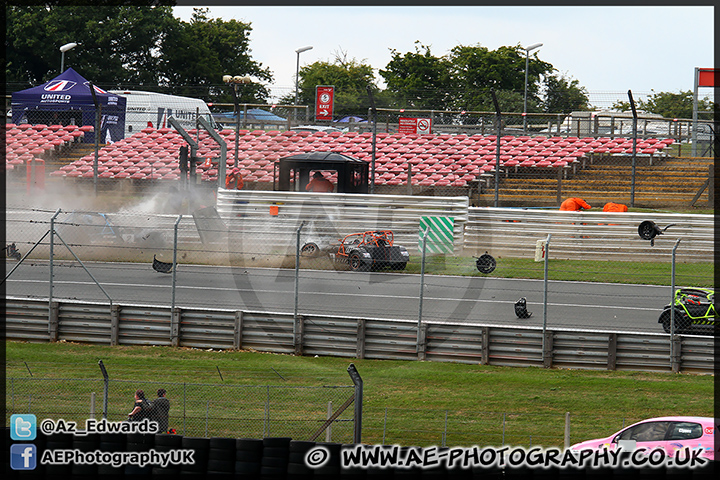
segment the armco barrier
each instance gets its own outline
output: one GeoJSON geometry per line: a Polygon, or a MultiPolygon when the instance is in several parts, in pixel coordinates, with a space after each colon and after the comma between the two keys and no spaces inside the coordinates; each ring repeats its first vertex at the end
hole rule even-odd
{"type": "Polygon", "coordinates": [[[652,372],[673,372],[712,374],[714,367],[714,337],[676,335],[677,348],[676,365],[672,365],[670,356],[671,336],[660,333],[620,333],[579,330],[547,330],[543,341],[543,329],[429,322],[422,324],[419,346],[416,322],[411,321],[306,315],[298,316],[297,325],[291,314],[207,309],[175,309],[172,315],[169,307],[131,305],[108,305],[66,301],[53,303],[49,312],[47,300],[12,298],[5,298],[6,338],[10,340],[41,342],[62,340],[105,345],[155,345],[226,349],[250,349],[273,353],[322,355],[354,358],[440,361],[503,366],[526,366],[600,370],[622,370],[652,372]]]}
{"type": "MultiPolygon", "coordinates": [[[[607,213],[598,211],[568,212],[549,210],[510,208],[469,208],[467,197],[446,197],[377,195],[373,196],[326,194],[311,197],[298,192],[229,191],[220,190],[217,210],[232,235],[233,254],[266,254],[272,250],[284,256],[294,256],[297,228],[305,221],[300,241],[337,240],[350,233],[378,229],[394,230],[396,243],[410,249],[412,256],[418,253],[418,231],[421,218],[431,216],[453,217],[454,253],[477,256],[487,251],[495,257],[533,258],[537,241],[552,235],[551,248],[554,259],[669,262],[675,239],[682,238],[682,246],[677,251],[677,262],[711,262],[714,254],[714,219],[712,215],[658,213],[607,213]],[[653,245],[638,236],[638,225],[649,219],[662,228],[674,223],[653,245]],[[270,214],[270,206],[278,207],[278,215],[270,214]]],[[[228,264],[229,241],[203,244],[192,216],[185,214],[178,225],[178,250],[188,256],[185,262],[228,264]]],[[[47,232],[53,212],[11,208],[6,211],[7,241],[17,242],[23,254],[47,232]]],[[[107,213],[111,224],[133,231],[148,229],[158,232],[166,239],[166,246],[154,249],[171,257],[175,215],[130,213],[107,213]]],[[[96,249],[100,244],[73,239],[67,212],[58,215],[56,228],[80,253],[82,260],[116,261],[133,256],[135,244],[119,245],[107,239],[101,245],[112,249],[96,249]]],[[[37,246],[32,258],[49,258],[48,241],[37,246]]],[[[63,247],[54,252],[71,258],[63,247]]]]}
{"type": "Polygon", "coordinates": [[[714,219],[712,215],[652,213],[609,213],[598,211],[569,212],[554,210],[533,210],[498,208],[470,208],[464,232],[464,250],[466,254],[480,255],[486,251],[497,257],[514,257],[533,258],[537,241],[552,235],[551,245],[552,259],[636,261],[669,261],[675,239],[682,238],[682,248],[677,250],[677,262],[712,262],[714,253],[714,219]],[[644,220],[651,220],[662,228],[673,224],[664,235],[656,239],[654,246],[639,237],[638,227],[644,220]]]}

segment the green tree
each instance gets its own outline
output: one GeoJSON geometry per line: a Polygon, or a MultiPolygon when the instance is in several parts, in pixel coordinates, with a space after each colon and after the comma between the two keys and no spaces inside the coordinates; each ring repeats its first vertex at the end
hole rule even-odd
{"type": "MultiPolygon", "coordinates": [[[[374,84],[374,76],[372,67],[355,59],[348,59],[346,52],[337,52],[333,62],[321,61],[302,67],[299,72],[298,91],[298,105],[315,105],[315,99],[316,85],[329,85],[334,86],[334,116],[339,118],[348,115],[361,115],[365,116],[370,104],[367,92],[368,84],[376,94],[378,89],[374,84]]],[[[294,104],[294,92],[281,99],[281,103],[294,104]]]]}
{"type": "MultiPolygon", "coordinates": [[[[232,102],[232,91],[222,83],[222,75],[247,75],[263,82],[272,82],[273,76],[269,70],[250,57],[250,34],[252,30],[251,25],[234,20],[208,19],[208,9],[194,9],[190,22],[176,22],[171,28],[162,44],[162,61],[160,65],[163,74],[161,83],[169,93],[198,97],[211,102],[232,102]]],[[[258,81],[238,88],[239,103],[262,103],[269,95],[269,90],[258,81]]]]}
{"type": "Polygon", "coordinates": [[[544,99],[541,103],[542,110],[547,113],[561,113],[568,114],[573,111],[584,110],[590,110],[588,93],[585,88],[580,86],[578,80],[557,75],[549,75],[544,78],[545,90],[544,99]]]}
{"type": "Polygon", "coordinates": [[[265,85],[272,80],[272,73],[249,56],[251,25],[233,20],[227,21],[207,18],[208,9],[195,9],[190,22],[184,22],[174,17],[170,6],[139,5],[108,2],[97,6],[13,5],[6,8],[6,79],[10,92],[48,81],[60,73],[60,46],[73,41],[81,45],[65,54],[65,67],[71,67],[102,88],[137,89],[192,96],[211,102],[232,102],[232,90],[221,82],[223,74],[248,75],[262,81],[240,88],[241,102],[261,103],[270,95],[265,85]]]}
{"type": "MultiPolygon", "coordinates": [[[[452,65],[451,73],[457,89],[454,102],[456,108],[486,111],[494,109],[489,91],[494,89],[501,109],[505,111],[522,111],[525,82],[525,60],[524,49],[518,45],[513,47],[503,46],[493,51],[479,45],[473,46],[458,45],[452,49],[449,56],[449,61],[452,65]],[[509,92],[520,92],[520,97],[510,94],[509,92]]],[[[552,65],[538,59],[536,52],[528,59],[528,111],[537,111],[539,81],[542,76],[548,74],[554,70],[552,65]]]]}
{"type": "MultiPolygon", "coordinates": [[[[692,118],[693,112],[693,92],[689,91],[681,91],[678,93],[664,92],[656,93],[652,90],[653,93],[644,100],[641,99],[636,102],[636,109],[651,113],[662,115],[665,118],[681,118],[688,119],[692,118]]],[[[712,112],[717,109],[718,105],[707,98],[702,98],[698,100],[698,112],[712,112]]],[[[619,101],[614,103],[612,108],[617,111],[630,111],[631,107],[629,102],[619,101]]]]}
{"type": "Polygon", "coordinates": [[[449,109],[452,104],[450,65],[446,58],[433,56],[429,47],[416,42],[415,51],[401,54],[397,50],[391,49],[392,59],[384,69],[380,69],[379,73],[385,81],[389,94],[389,99],[393,101],[396,108],[433,109],[444,110],[449,109]]]}
{"type": "Polygon", "coordinates": [[[6,7],[6,81],[11,88],[15,85],[22,88],[49,80],[60,73],[61,55],[58,48],[67,43],[74,42],[81,45],[65,54],[65,67],[71,67],[87,78],[104,87],[109,88],[122,84],[143,85],[157,85],[160,73],[157,68],[157,60],[165,32],[175,21],[170,6],[134,5],[60,6],[53,4],[43,5],[14,5],[6,7]]]}

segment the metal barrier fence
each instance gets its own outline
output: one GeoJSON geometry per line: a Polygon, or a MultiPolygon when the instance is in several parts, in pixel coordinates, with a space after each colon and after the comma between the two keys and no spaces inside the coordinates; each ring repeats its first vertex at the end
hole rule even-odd
{"type": "Polygon", "coordinates": [[[156,345],[230,349],[246,348],[267,352],[375,359],[446,361],[485,365],[550,367],[597,370],[632,370],[654,372],[677,372],[709,374],[714,372],[714,338],[678,335],[627,333],[613,333],[575,329],[537,328],[502,327],[465,324],[424,322],[418,331],[418,322],[409,321],[283,314],[207,309],[176,309],[173,315],[169,307],[130,305],[109,305],[65,301],[54,303],[49,309],[47,300],[6,298],[6,339],[41,342],[62,340],[109,345],[156,345]]]}
{"type": "Polygon", "coordinates": [[[354,417],[353,408],[347,408],[348,401],[355,398],[355,387],[351,385],[310,387],[306,386],[209,384],[136,381],[109,379],[107,402],[103,394],[103,379],[12,378],[5,379],[6,395],[6,425],[13,413],[34,413],[39,419],[46,418],[62,419],[84,425],[87,418],[105,418],[110,421],[125,421],[133,409],[135,390],[144,390],[147,400],[154,400],[157,389],[164,388],[170,401],[169,427],[184,436],[211,437],[259,438],[288,436],[300,440],[327,440],[325,425],[332,413],[339,412],[338,416],[329,422],[332,442],[351,443],[353,439],[354,417]]]}
{"type": "MultiPolygon", "coordinates": [[[[164,388],[170,401],[169,426],[179,435],[195,437],[225,437],[246,438],[289,437],[299,441],[315,437],[317,441],[352,443],[354,423],[352,408],[345,409],[334,419],[327,421],[353,394],[353,386],[291,387],[279,385],[236,385],[134,381],[110,379],[107,420],[123,421],[132,409],[135,389],[143,389],[148,399],[153,400],[156,389],[164,388]]],[[[412,408],[392,408],[373,405],[364,408],[362,441],[367,444],[437,446],[503,445],[524,446],[566,446],[606,432],[618,430],[641,418],[621,418],[599,414],[592,417],[553,413],[458,411],[412,408]]],[[[6,425],[13,414],[32,413],[40,420],[47,418],[77,422],[81,427],[88,418],[103,419],[103,379],[75,379],[7,377],[6,382],[6,425]]]]}
{"type": "MultiPolygon", "coordinates": [[[[208,223],[199,227],[192,214],[183,215],[178,225],[178,249],[182,251],[181,263],[234,264],[228,256],[256,257],[256,266],[280,264],[295,253],[295,232],[304,221],[301,242],[314,241],[324,245],[351,233],[380,229],[393,231],[397,242],[416,254],[419,250],[419,228],[422,217],[439,217],[452,219],[452,252],[459,256],[477,255],[487,250],[496,257],[533,258],[537,241],[553,235],[554,258],[572,260],[602,260],[668,262],[673,239],[682,238],[683,243],[677,254],[681,262],[712,262],[714,250],[714,219],[713,215],[657,213],[564,212],[553,210],[469,207],[467,197],[430,197],[382,195],[348,197],[344,195],[309,196],[301,193],[221,190],[218,197],[219,223],[208,223]],[[637,227],[644,220],[651,220],[661,227],[673,225],[653,246],[639,237],[637,227]],[[263,263],[259,259],[262,255],[274,260],[263,263]]],[[[56,214],[56,230],[81,259],[115,261],[143,261],[140,250],[168,258],[173,249],[173,231],[178,215],[159,213],[155,205],[163,200],[150,199],[132,209],[106,213],[83,210],[61,211],[7,207],[6,214],[7,242],[14,243],[23,254],[49,230],[51,217],[56,214]]],[[[32,258],[48,258],[48,244],[47,240],[38,246],[32,258]]],[[[66,249],[59,249],[57,258],[71,258],[66,249]]]]}

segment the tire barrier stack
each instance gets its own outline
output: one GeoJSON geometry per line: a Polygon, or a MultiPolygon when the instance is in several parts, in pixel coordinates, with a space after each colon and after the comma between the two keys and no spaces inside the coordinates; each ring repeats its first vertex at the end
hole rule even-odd
{"type": "Polygon", "coordinates": [[[260,475],[262,454],[264,441],[259,439],[241,438],[236,440],[235,474],[239,476],[245,476],[248,478],[258,477],[260,475]]]}
{"type": "Polygon", "coordinates": [[[182,464],[181,469],[181,474],[199,475],[204,474],[207,470],[209,443],[209,439],[201,437],[182,437],[181,444],[181,449],[194,450],[194,464],[182,464]]]}
{"type": "Polygon", "coordinates": [[[261,466],[260,472],[262,477],[276,478],[285,475],[287,472],[289,456],[289,445],[292,439],[288,437],[275,437],[273,438],[263,438],[263,444],[261,466]]]}
{"type": "MultiPolygon", "coordinates": [[[[90,434],[84,435],[64,433],[47,436],[39,432],[35,439],[23,441],[11,440],[9,427],[3,427],[4,451],[12,453],[11,446],[18,445],[23,449],[30,443],[34,448],[36,467],[31,470],[19,470],[11,468],[12,459],[6,458],[3,479],[28,478],[78,478],[133,477],[139,474],[166,475],[220,475],[232,478],[270,480],[340,480],[374,478],[417,479],[475,479],[490,480],[499,479],[597,478],[626,479],[645,473],[654,478],[716,478],[713,462],[694,469],[670,468],[663,466],[647,468],[556,469],[531,468],[526,466],[510,467],[495,467],[449,468],[442,464],[426,468],[393,466],[385,468],[375,467],[341,468],[341,451],[356,445],[293,440],[287,437],[270,437],[262,439],[212,437],[208,438],[161,434],[90,434]],[[116,454],[123,452],[169,452],[182,449],[191,450],[195,464],[139,465],[114,466],[106,464],[84,464],[77,462],[62,464],[43,464],[40,460],[45,452],[54,451],[106,452],[116,454]]],[[[400,459],[414,447],[401,447],[400,459]]],[[[437,451],[441,454],[449,447],[440,447],[437,451]]]]}
{"type": "MultiPolygon", "coordinates": [[[[164,434],[155,434],[155,444],[154,449],[159,452],[169,452],[173,450],[177,450],[182,449],[183,436],[164,434]]],[[[152,467],[152,475],[164,475],[166,474],[177,475],[181,474],[182,466],[177,464],[169,464],[164,467],[156,465],[152,467]]]]}

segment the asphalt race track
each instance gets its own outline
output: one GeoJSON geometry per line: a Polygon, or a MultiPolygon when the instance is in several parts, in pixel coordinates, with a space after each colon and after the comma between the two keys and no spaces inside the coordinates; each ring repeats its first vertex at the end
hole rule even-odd
{"type": "MultiPolygon", "coordinates": [[[[425,275],[421,320],[429,322],[468,323],[509,326],[543,326],[544,281],[535,280],[437,276],[425,275]],[[521,320],[514,315],[514,303],[521,297],[526,297],[532,317],[521,320]]],[[[670,286],[656,286],[549,281],[548,286],[547,327],[620,332],[664,333],[657,320],[664,305],[671,302],[670,286]]],[[[401,273],[299,270],[298,313],[417,321],[420,308],[420,276],[401,273]]],[[[276,269],[187,265],[180,264],[176,273],[176,306],[190,308],[215,308],[252,311],[293,313],[295,297],[295,269],[276,269]]],[[[155,272],[149,264],[109,263],[85,263],[86,267],[116,304],[170,305],[172,300],[172,275],[155,272]]],[[[76,262],[56,262],[54,266],[53,298],[107,303],[107,297],[83,268],[76,262]]],[[[48,298],[50,294],[49,265],[47,261],[25,261],[6,282],[6,296],[26,298],[48,298]]],[[[7,273],[16,262],[6,262],[7,273]]]]}

